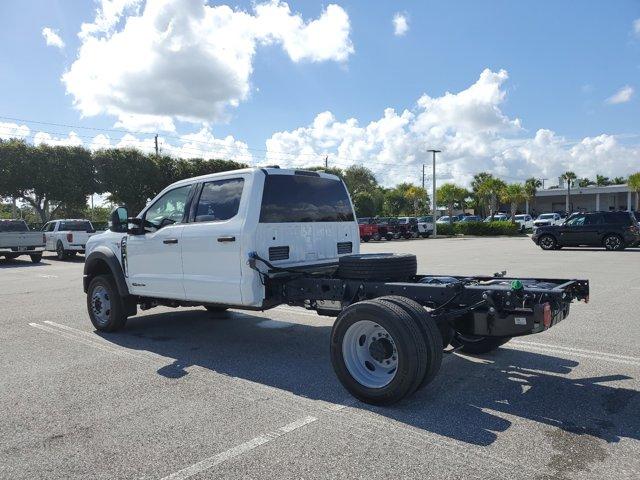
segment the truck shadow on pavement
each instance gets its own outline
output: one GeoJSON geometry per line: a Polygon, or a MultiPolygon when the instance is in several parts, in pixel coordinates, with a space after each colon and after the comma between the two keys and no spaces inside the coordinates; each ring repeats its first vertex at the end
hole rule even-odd
{"type": "MultiPolygon", "coordinates": [[[[432,383],[404,401],[390,407],[375,407],[357,401],[354,406],[417,428],[471,444],[486,446],[496,441],[499,433],[507,431],[512,425],[509,415],[550,426],[549,432],[560,430],[568,433],[593,437],[609,442],[618,442],[622,437],[640,440],[640,396],[638,390],[620,387],[633,377],[617,374],[594,377],[582,377],[574,372],[580,363],[571,359],[502,347],[494,354],[481,357],[446,355],[439,374],[432,383]]],[[[176,360],[157,370],[158,375],[177,380],[189,374],[188,368],[195,365],[223,374],[278,388],[308,398],[341,404],[350,397],[335,377],[329,359],[330,324],[320,326],[275,320],[255,315],[236,312],[214,315],[201,309],[148,315],[130,319],[125,330],[115,334],[99,333],[104,339],[126,348],[149,351],[176,360]]],[[[609,365],[614,371],[621,365],[613,363],[609,365]]]]}
{"type": "Polygon", "coordinates": [[[27,257],[23,258],[9,259],[0,259],[0,269],[22,268],[26,268],[33,267],[31,268],[44,267],[49,266],[49,264],[43,261],[38,263],[34,263],[27,257]]]}

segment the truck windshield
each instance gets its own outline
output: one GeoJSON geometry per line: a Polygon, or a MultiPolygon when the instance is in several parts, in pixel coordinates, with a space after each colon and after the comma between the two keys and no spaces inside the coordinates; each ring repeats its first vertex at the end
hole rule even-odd
{"type": "Polygon", "coordinates": [[[261,223],[341,222],[355,221],[353,212],[346,189],[341,181],[322,177],[298,175],[271,175],[266,176],[260,218],[261,223]]]}
{"type": "Polygon", "coordinates": [[[93,230],[92,224],[88,221],[65,221],[61,223],[59,230],[62,231],[76,231],[89,232],[93,230]]]}
{"type": "Polygon", "coordinates": [[[29,230],[27,224],[23,221],[15,220],[17,221],[0,221],[0,232],[28,232],[29,230]]]}

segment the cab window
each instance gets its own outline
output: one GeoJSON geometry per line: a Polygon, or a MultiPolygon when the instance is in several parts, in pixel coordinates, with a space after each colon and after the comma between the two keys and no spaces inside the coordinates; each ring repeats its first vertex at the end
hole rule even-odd
{"type": "Polygon", "coordinates": [[[145,213],[144,218],[152,226],[158,229],[171,224],[182,222],[185,211],[185,207],[188,195],[191,188],[191,184],[186,186],[180,187],[167,192],[158,199],[149,207],[145,213]]]}

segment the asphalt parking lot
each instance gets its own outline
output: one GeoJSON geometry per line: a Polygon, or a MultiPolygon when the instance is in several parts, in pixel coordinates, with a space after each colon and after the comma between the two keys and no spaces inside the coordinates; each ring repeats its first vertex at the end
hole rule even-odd
{"type": "Polygon", "coordinates": [[[489,274],[506,269],[511,276],[587,278],[592,282],[590,304],[574,304],[569,318],[546,333],[514,340],[489,356],[446,355],[439,376],[424,390],[391,408],[376,408],[354,401],[335,379],[329,360],[330,318],[283,306],[265,313],[239,312],[213,316],[201,308],[179,309],[155,308],[129,320],[126,331],[116,334],[97,334],[88,320],[82,288],[82,258],[61,262],[47,255],[38,266],[27,260],[0,261],[0,477],[4,479],[113,478],[425,478],[638,479],[640,468],[640,249],[611,252],[588,249],[539,250],[528,238],[405,240],[364,244],[364,252],[385,251],[412,252],[418,256],[420,274],[489,274]]]}

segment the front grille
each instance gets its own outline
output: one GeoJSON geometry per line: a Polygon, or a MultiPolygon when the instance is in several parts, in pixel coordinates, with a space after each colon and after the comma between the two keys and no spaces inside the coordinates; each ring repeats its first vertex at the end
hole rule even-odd
{"type": "Polygon", "coordinates": [[[289,246],[278,246],[274,247],[269,247],[269,260],[272,261],[280,260],[284,260],[289,258],[289,246]]]}
{"type": "Polygon", "coordinates": [[[338,242],[337,247],[338,254],[343,254],[352,253],[352,242],[338,242]]]}

